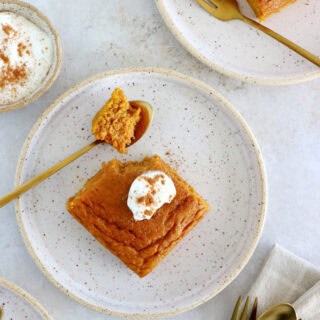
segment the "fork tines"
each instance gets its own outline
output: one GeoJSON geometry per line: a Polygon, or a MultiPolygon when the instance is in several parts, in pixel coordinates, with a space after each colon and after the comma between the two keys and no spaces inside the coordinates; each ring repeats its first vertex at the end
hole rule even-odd
{"type": "MultiPolygon", "coordinates": [[[[240,296],[237,301],[236,305],[235,305],[231,319],[232,320],[247,320],[248,318],[248,314],[250,303],[250,297],[247,297],[242,311],[240,316],[239,317],[240,311],[239,313],[242,302],[242,297],[240,296]]],[[[256,320],[257,318],[257,314],[258,300],[259,299],[255,298],[250,315],[249,320],[256,320]]]]}

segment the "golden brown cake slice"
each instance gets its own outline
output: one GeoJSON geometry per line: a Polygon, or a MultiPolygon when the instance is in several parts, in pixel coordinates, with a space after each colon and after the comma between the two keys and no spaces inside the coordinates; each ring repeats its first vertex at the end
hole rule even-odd
{"type": "Polygon", "coordinates": [[[139,162],[132,162],[122,163],[117,160],[113,160],[103,166],[99,172],[87,182],[79,193],[68,201],[67,206],[68,210],[92,235],[121,260],[132,270],[142,278],[153,270],[156,266],[171,250],[201,219],[209,210],[209,204],[168,165],[157,155],[139,162]],[[154,214],[150,220],[135,221],[132,214],[127,205],[128,192],[133,181],[140,175],[148,170],[158,170],[163,172],[171,178],[176,188],[176,195],[172,202],[164,205],[154,214]]]}
{"type": "Polygon", "coordinates": [[[140,109],[130,104],[121,88],[116,88],[112,94],[111,98],[106,103],[96,115],[92,122],[92,131],[97,140],[102,140],[109,144],[113,145],[119,152],[126,153],[126,146],[130,145],[135,133],[135,128],[140,119],[140,109]]]}
{"type": "Polygon", "coordinates": [[[256,15],[260,20],[264,20],[265,19],[269,16],[280,11],[283,8],[291,3],[292,3],[296,0],[248,0],[249,3],[256,15]]]}

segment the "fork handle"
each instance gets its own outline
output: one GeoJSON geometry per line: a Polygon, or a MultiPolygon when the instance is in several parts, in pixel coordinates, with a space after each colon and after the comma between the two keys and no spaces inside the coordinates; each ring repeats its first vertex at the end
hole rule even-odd
{"type": "Polygon", "coordinates": [[[90,150],[102,141],[94,141],[66,158],[58,163],[49,168],[37,176],[31,179],[25,183],[16,188],[5,196],[0,199],[0,208],[4,206],[27,191],[46,179],[72,162],[90,150]]]}
{"type": "Polygon", "coordinates": [[[317,56],[304,49],[303,48],[284,37],[268,28],[249,18],[242,15],[241,19],[248,24],[265,33],[274,38],[283,44],[302,56],[317,66],[320,67],[320,58],[317,56]]]}

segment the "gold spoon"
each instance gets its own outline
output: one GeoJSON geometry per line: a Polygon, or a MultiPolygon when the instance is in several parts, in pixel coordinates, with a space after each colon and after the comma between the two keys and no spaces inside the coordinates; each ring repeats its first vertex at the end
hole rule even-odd
{"type": "Polygon", "coordinates": [[[305,58],[319,67],[320,67],[320,58],[304,49],[296,44],[270,29],[243,15],[240,11],[236,0],[196,0],[199,5],[203,7],[206,11],[218,19],[223,21],[236,20],[241,20],[246,23],[256,28],[274,38],[291,49],[305,58]]]}
{"type": "Polygon", "coordinates": [[[259,316],[257,320],[297,320],[297,318],[296,313],[292,305],[288,304],[280,304],[269,309],[261,315],[259,316]]]}
{"type": "MultiPolygon", "coordinates": [[[[79,150],[35,177],[18,187],[2,198],[0,200],[0,208],[9,203],[10,202],[49,177],[75,160],[81,156],[86,153],[97,145],[104,142],[97,140],[79,150]]],[[[149,127],[152,121],[154,112],[152,106],[148,103],[144,101],[130,101],[130,105],[139,106],[141,109],[141,118],[137,125],[135,129],[135,138],[133,139],[128,147],[131,146],[139,140],[140,140],[149,127]]]]}

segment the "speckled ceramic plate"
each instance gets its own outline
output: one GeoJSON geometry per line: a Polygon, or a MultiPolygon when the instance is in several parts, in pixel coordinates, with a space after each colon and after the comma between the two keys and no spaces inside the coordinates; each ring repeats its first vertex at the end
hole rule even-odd
{"type": "Polygon", "coordinates": [[[228,102],[215,91],[201,82],[173,72],[155,69],[132,69],[99,75],[73,88],[54,103],[38,120],[28,137],[22,152],[17,172],[16,184],[20,184],[93,140],[91,129],[91,119],[117,86],[123,88],[130,100],[142,99],[150,102],[156,111],[152,126],[145,137],[129,149],[129,155],[122,156],[106,145],[99,146],[20,198],[16,206],[18,221],[26,244],[34,259],[48,277],[67,294],[85,305],[100,311],[126,317],[158,317],[178,313],[197,306],[214,296],[230,283],[244,267],[254,250],[263,227],[266,197],[265,177],[260,153],[255,140],[244,121],[228,102]],[[124,160],[141,160],[144,156],[158,154],[171,164],[202,195],[211,203],[212,210],[149,276],[140,279],[102,246],[75,220],[66,211],[66,200],[80,189],[86,180],[99,170],[102,162],[117,158],[124,160]]]}
{"type": "MultiPolygon", "coordinates": [[[[185,48],[201,61],[220,72],[237,78],[241,80],[266,84],[286,84],[299,82],[320,77],[320,70],[314,65],[273,39],[240,21],[223,22],[214,18],[198,5],[195,0],[156,0],[160,12],[169,28],[185,48]]],[[[300,45],[311,52],[320,55],[320,21],[319,17],[320,7],[320,0],[301,0],[292,4],[280,12],[268,18],[263,24],[300,45]]],[[[255,19],[254,14],[246,0],[238,0],[242,12],[249,17],[255,19]]]]}
{"type": "Polygon", "coordinates": [[[0,307],[3,313],[1,320],[23,320],[27,319],[32,320],[50,320],[52,319],[39,303],[33,298],[28,294],[18,287],[11,283],[1,278],[0,279],[0,307]]]}
{"type": "Polygon", "coordinates": [[[59,74],[62,62],[62,49],[59,35],[57,33],[52,24],[46,16],[36,8],[30,4],[19,0],[0,0],[0,11],[8,11],[23,16],[37,26],[48,35],[52,42],[53,51],[51,65],[45,77],[39,87],[32,91],[25,97],[9,104],[2,104],[0,100],[0,113],[11,110],[20,108],[25,106],[38,98],[49,89],[59,74]]]}

